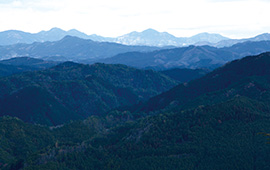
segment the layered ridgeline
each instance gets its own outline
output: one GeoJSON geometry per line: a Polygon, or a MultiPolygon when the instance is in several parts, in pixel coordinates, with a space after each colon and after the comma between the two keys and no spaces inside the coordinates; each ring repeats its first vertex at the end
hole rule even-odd
{"type": "Polygon", "coordinates": [[[148,29],[141,32],[134,31],[130,33],[116,37],[105,37],[99,36],[95,34],[90,35],[86,35],[86,34],[74,29],[67,31],[57,28],[53,28],[47,31],[42,31],[34,34],[16,30],[11,30],[0,32],[0,45],[11,45],[19,43],[26,43],[30,44],[35,42],[58,41],[66,36],[75,36],[79,38],[88,39],[95,41],[102,42],[113,42],[128,45],[135,45],[160,46],[158,47],[167,46],[179,46],[177,47],[192,45],[208,45],[218,47],[228,47],[233,45],[239,43],[250,41],[257,41],[270,40],[270,33],[265,33],[261,34],[254,37],[241,39],[230,39],[219,34],[207,33],[200,33],[196,35],[189,37],[176,37],[166,32],[159,32],[153,29],[148,29]]]}
{"type": "Polygon", "coordinates": [[[269,169],[270,147],[263,133],[270,132],[270,74],[269,70],[270,62],[270,52],[256,56],[252,56],[229,63],[199,79],[178,86],[160,95],[149,100],[143,107],[145,111],[155,105],[153,111],[166,107],[165,111],[159,110],[159,114],[132,121],[132,117],[136,114],[129,110],[122,112],[113,111],[105,117],[98,117],[92,116],[83,121],[74,122],[52,130],[40,126],[39,134],[34,130],[35,126],[24,123],[16,119],[5,117],[1,119],[1,128],[6,130],[0,130],[4,143],[0,145],[5,147],[0,152],[2,167],[8,169],[22,168],[31,170],[42,169],[269,169]],[[14,140],[15,136],[24,144],[22,148],[15,148],[14,140]],[[113,125],[113,117],[117,120],[130,120],[124,123],[113,125]],[[187,106],[187,102],[193,105],[187,110],[181,109],[182,105],[187,106]],[[5,134],[5,132],[13,132],[12,135],[5,134]],[[17,127],[24,130],[21,134],[17,127]],[[41,133],[44,139],[39,140],[41,133]],[[7,124],[13,124],[12,128],[7,124]]]}
{"type": "Polygon", "coordinates": [[[183,46],[202,42],[206,42],[207,44],[212,43],[216,43],[223,40],[229,40],[229,39],[218,34],[202,33],[195,35],[191,37],[176,37],[166,32],[159,32],[152,29],[148,29],[141,32],[137,32],[135,31],[115,38],[109,37],[104,37],[93,34],[91,35],[87,35],[75,29],[67,31],[57,28],[53,28],[48,31],[42,31],[38,33],[33,34],[21,31],[15,30],[11,30],[0,32],[0,45],[12,45],[18,43],[26,43],[30,44],[35,42],[58,41],[66,36],[74,36],[85,39],[90,39],[94,41],[103,42],[113,42],[128,45],[166,46],[172,46],[170,45],[179,46],[183,46]]]}
{"type": "Polygon", "coordinates": [[[98,59],[102,58],[111,57],[118,54],[128,52],[135,51],[139,51],[143,52],[152,51],[159,49],[158,47],[138,46],[131,46],[123,45],[115,43],[101,42],[97,42],[90,40],[83,39],[76,37],[71,36],[67,36],[62,39],[58,41],[50,42],[35,42],[31,44],[19,44],[4,46],[0,46],[0,59],[7,59],[15,57],[30,56],[36,58],[42,58],[47,60],[60,61],[78,61],[98,59]]]}
{"type": "Polygon", "coordinates": [[[218,48],[207,46],[192,46],[179,48],[159,50],[152,52],[131,52],[120,54],[110,58],[100,60],[100,62],[114,64],[123,64],[139,68],[150,68],[159,69],[179,67],[182,68],[209,68],[211,69],[216,68],[230,61],[241,58],[248,55],[256,55],[270,50],[270,41],[262,41],[258,42],[249,42],[241,43],[231,46],[233,47],[218,48]]]}
{"type": "Polygon", "coordinates": [[[62,124],[70,120],[82,119],[92,115],[100,115],[113,108],[125,105],[130,105],[149,98],[162,92],[176,85],[176,81],[164,75],[154,71],[148,70],[145,71],[132,68],[122,65],[108,65],[102,64],[86,65],[69,62],[64,63],[43,71],[29,72],[1,78],[0,81],[0,112],[1,116],[8,115],[17,117],[27,122],[51,125],[57,125],[62,124]]]}
{"type": "Polygon", "coordinates": [[[270,50],[270,41],[248,42],[237,44],[231,47],[221,48],[206,46],[193,46],[178,48],[166,47],[162,48],[145,46],[128,46],[114,43],[98,42],[82,39],[75,37],[68,36],[59,41],[28,44],[19,44],[7,46],[0,46],[0,59],[6,59],[14,57],[29,56],[40,59],[56,61],[72,61],[91,64],[97,62],[112,64],[123,64],[138,68],[142,68],[165,69],[178,67],[183,68],[209,68],[211,69],[216,68],[226,63],[226,62],[241,58],[248,55],[255,55],[270,50]]]}

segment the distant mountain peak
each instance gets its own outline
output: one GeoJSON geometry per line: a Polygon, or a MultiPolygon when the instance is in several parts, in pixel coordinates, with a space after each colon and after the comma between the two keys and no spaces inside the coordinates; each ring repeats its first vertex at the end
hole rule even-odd
{"type": "Polygon", "coordinates": [[[151,28],[150,28],[148,29],[147,29],[141,32],[142,33],[150,34],[153,33],[161,33],[159,32],[158,31],[151,28]]]}
{"type": "MultiPolygon", "coordinates": [[[[70,30],[66,31],[70,33],[82,33],[82,32],[79,31],[75,29],[70,29],[70,30]]],[[[83,33],[84,34],[84,33],[83,33]]]]}
{"type": "Polygon", "coordinates": [[[56,27],[54,27],[50,29],[49,32],[64,31],[64,30],[61,29],[56,27]]]}
{"type": "MultiPolygon", "coordinates": [[[[80,41],[84,41],[85,39],[80,38],[76,36],[68,35],[67,35],[64,37],[59,41],[64,41],[73,40],[74,41],[75,40],[80,41]]],[[[86,41],[93,41],[89,39],[89,40],[86,41]]]]}

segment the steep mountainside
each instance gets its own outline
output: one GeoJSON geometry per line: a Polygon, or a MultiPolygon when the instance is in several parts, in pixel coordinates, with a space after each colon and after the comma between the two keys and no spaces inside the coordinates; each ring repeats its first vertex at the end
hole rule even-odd
{"type": "Polygon", "coordinates": [[[217,69],[203,77],[185,84],[181,84],[166,92],[162,94],[150,99],[147,103],[141,106],[141,108],[137,106],[136,108],[142,111],[152,111],[162,109],[166,107],[187,106],[193,106],[199,103],[202,104],[211,104],[219,101],[226,100],[236,95],[240,95],[248,97],[250,96],[258,100],[262,100],[268,97],[270,88],[269,82],[270,78],[270,73],[269,69],[270,63],[270,53],[264,53],[259,55],[246,57],[242,59],[233,61],[233,62],[227,64],[222,67],[217,69]],[[211,98],[211,100],[205,100],[205,98],[211,98]]]}
{"type": "Polygon", "coordinates": [[[43,71],[29,72],[8,77],[0,78],[0,116],[9,115],[18,117],[23,120],[28,122],[51,125],[58,125],[66,122],[70,120],[85,118],[91,115],[100,115],[113,108],[121,106],[134,104],[139,101],[147,99],[176,85],[176,81],[169,78],[164,75],[154,71],[148,70],[145,71],[132,68],[122,65],[107,65],[103,64],[85,65],[69,62],[67,62],[43,71]]]}

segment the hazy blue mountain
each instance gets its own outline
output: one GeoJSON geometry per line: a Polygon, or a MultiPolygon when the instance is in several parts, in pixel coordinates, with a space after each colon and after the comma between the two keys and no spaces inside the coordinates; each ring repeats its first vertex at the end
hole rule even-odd
{"type": "Polygon", "coordinates": [[[130,45],[139,45],[158,46],[182,46],[185,41],[183,40],[185,39],[178,38],[166,32],[159,32],[155,30],[151,29],[147,29],[147,30],[140,32],[132,32],[128,34],[126,34],[122,36],[116,37],[118,38],[113,39],[113,41],[121,44],[130,45]]]}
{"type": "Polygon", "coordinates": [[[51,30],[47,31],[43,31],[36,33],[33,34],[21,31],[13,30],[6,31],[2,32],[0,32],[0,45],[11,45],[19,43],[25,43],[30,44],[34,42],[56,41],[57,41],[63,38],[68,35],[73,36],[75,36],[81,38],[89,39],[89,37],[85,34],[74,29],[73,30],[65,31],[61,29],[57,28],[52,28],[51,30]]]}
{"type": "Polygon", "coordinates": [[[31,43],[37,41],[37,40],[33,35],[33,34],[20,31],[14,30],[10,30],[6,31],[0,32],[0,45],[8,45],[20,43],[31,43]]]}
{"type": "Polygon", "coordinates": [[[227,51],[230,51],[240,56],[237,58],[241,58],[250,55],[257,55],[261,53],[270,51],[270,41],[246,41],[248,42],[239,43],[229,47],[220,48],[227,51]]]}
{"type": "Polygon", "coordinates": [[[7,46],[0,46],[0,59],[5,59],[24,56],[30,56],[36,58],[43,58],[47,60],[61,61],[65,61],[69,60],[74,61],[88,60],[100,58],[104,58],[111,57],[118,54],[133,51],[152,51],[160,48],[155,47],[139,46],[128,46],[115,43],[101,42],[95,42],[95,41],[78,38],[78,37],[67,36],[62,39],[58,41],[52,42],[45,42],[43,43],[37,42],[30,44],[18,44],[7,46]]]}
{"type": "Polygon", "coordinates": [[[226,63],[226,62],[241,58],[248,55],[256,55],[265,52],[270,51],[270,41],[261,41],[257,42],[247,42],[236,44],[230,47],[220,48],[213,47],[209,46],[193,46],[177,48],[171,49],[159,50],[152,52],[130,52],[117,55],[113,57],[101,60],[99,61],[101,62],[113,64],[123,64],[139,68],[155,68],[159,69],[179,67],[182,68],[207,68],[211,69],[216,68],[226,63]]]}
{"type": "Polygon", "coordinates": [[[185,46],[194,44],[202,42],[215,43],[216,43],[222,40],[226,40],[229,39],[218,34],[202,33],[195,35],[191,37],[176,37],[166,32],[159,32],[153,29],[148,29],[141,32],[132,32],[128,34],[116,38],[112,41],[117,42],[122,44],[131,45],[139,45],[160,46],[185,46]]]}
{"type": "Polygon", "coordinates": [[[249,41],[253,42],[256,41],[254,42],[261,41],[269,41],[270,39],[270,34],[268,33],[265,33],[261,34],[251,38],[237,39],[233,39],[223,40],[219,42],[215,43],[213,43],[210,45],[221,48],[222,47],[229,47],[238,43],[248,42],[249,41]]]}
{"type": "Polygon", "coordinates": [[[145,53],[139,52],[132,52],[120,54],[113,57],[102,60],[99,61],[101,62],[115,64],[123,64],[139,68],[151,67],[168,68],[180,67],[181,68],[211,68],[220,66],[229,60],[234,60],[234,55],[232,52],[223,50],[208,46],[188,46],[190,47],[185,47],[170,49],[160,50],[152,52],[145,53]]]}
{"type": "Polygon", "coordinates": [[[206,32],[204,33],[200,33],[189,38],[187,38],[187,44],[194,44],[202,42],[215,43],[219,42],[223,40],[228,40],[229,38],[222,36],[219,34],[206,33],[206,32]]]}
{"type": "Polygon", "coordinates": [[[103,37],[95,34],[89,35],[86,34],[74,29],[67,31],[65,31],[59,28],[53,28],[48,31],[43,31],[33,34],[20,31],[12,30],[0,32],[0,45],[10,45],[18,43],[25,43],[29,44],[35,42],[57,41],[63,38],[68,35],[70,36],[74,36],[85,39],[90,39],[94,41],[103,42],[113,42],[128,45],[135,45],[158,46],[184,46],[193,44],[201,42],[210,43],[215,43],[222,40],[227,40],[228,38],[222,36],[217,34],[202,33],[191,37],[176,37],[166,32],[159,32],[153,29],[148,29],[144,31],[140,32],[135,31],[118,37],[103,37]]]}
{"type": "Polygon", "coordinates": [[[60,40],[66,36],[74,36],[79,38],[88,39],[88,35],[85,34],[74,29],[67,31],[65,31],[59,28],[52,28],[51,30],[47,31],[42,31],[36,34],[32,34],[34,35],[35,38],[36,36],[37,42],[55,41],[56,41],[60,40]]]}
{"type": "Polygon", "coordinates": [[[134,45],[157,46],[161,47],[168,46],[177,46],[179,47],[191,45],[208,45],[218,47],[228,47],[238,43],[249,41],[255,41],[270,40],[270,35],[267,33],[261,34],[251,38],[239,39],[230,39],[219,34],[207,33],[200,33],[196,35],[189,37],[176,37],[166,32],[159,32],[153,29],[148,29],[141,32],[137,32],[135,31],[121,36],[115,37],[105,37],[94,34],[88,35],[75,29],[65,31],[59,28],[52,28],[51,30],[38,32],[33,34],[21,31],[15,30],[11,30],[0,32],[0,45],[10,45],[18,43],[25,43],[30,44],[35,42],[58,41],[68,35],[70,36],[74,36],[85,39],[90,39],[94,41],[103,42],[113,42],[128,45],[134,45]]]}

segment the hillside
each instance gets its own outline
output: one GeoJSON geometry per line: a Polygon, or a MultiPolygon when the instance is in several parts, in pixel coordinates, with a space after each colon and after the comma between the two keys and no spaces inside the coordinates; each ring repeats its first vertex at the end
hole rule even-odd
{"type": "Polygon", "coordinates": [[[0,78],[0,116],[8,115],[15,116],[27,122],[51,125],[58,125],[73,120],[85,118],[91,115],[101,115],[113,108],[126,105],[131,105],[147,99],[164,91],[165,91],[177,84],[175,81],[157,72],[148,70],[140,70],[121,65],[110,65],[100,64],[88,65],[78,64],[70,62],[66,62],[46,70],[33,72],[28,72],[8,77],[0,78]]]}

